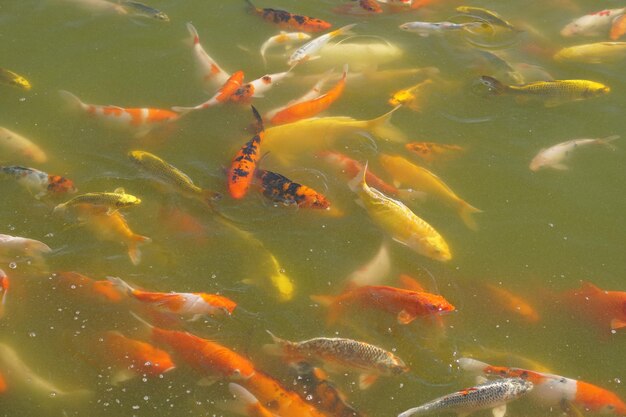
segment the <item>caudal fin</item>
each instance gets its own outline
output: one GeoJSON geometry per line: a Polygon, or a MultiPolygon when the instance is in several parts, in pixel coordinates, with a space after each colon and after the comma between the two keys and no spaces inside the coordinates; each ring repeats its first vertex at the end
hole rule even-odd
{"type": "Polygon", "coordinates": [[[401,143],[407,142],[407,139],[403,132],[391,124],[391,115],[402,106],[398,106],[387,113],[377,118],[368,121],[368,131],[372,133],[375,136],[389,141],[401,143]]]}
{"type": "Polygon", "coordinates": [[[502,94],[507,90],[507,86],[505,85],[501,82],[494,78],[489,76],[481,76],[480,79],[481,83],[486,86],[495,94],[502,94]]]}
{"type": "Polygon", "coordinates": [[[191,37],[191,41],[194,45],[199,43],[200,42],[199,35],[196,29],[191,22],[188,22],[186,26],[191,37]]]}
{"type": "Polygon", "coordinates": [[[131,239],[128,243],[128,254],[131,261],[134,265],[138,265],[141,261],[142,254],[138,247],[140,244],[149,243],[152,241],[149,237],[138,235],[133,235],[131,239]]]}
{"type": "Polygon", "coordinates": [[[485,368],[489,367],[490,365],[472,358],[458,358],[457,362],[462,370],[476,374],[481,374],[485,368]]]}
{"type": "Polygon", "coordinates": [[[311,295],[310,298],[313,301],[329,308],[327,322],[330,325],[336,323],[340,316],[341,312],[341,305],[336,302],[336,297],[327,295],[311,295]]]}
{"type": "Polygon", "coordinates": [[[612,142],[620,138],[620,135],[613,135],[598,140],[598,143],[606,146],[610,149],[614,151],[617,149],[611,142],[612,142]]]}
{"type": "Polygon", "coordinates": [[[229,390],[231,394],[235,396],[235,399],[231,400],[219,405],[223,410],[246,416],[249,415],[248,410],[256,407],[260,407],[259,401],[255,396],[242,386],[235,383],[229,383],[229,390]]]}
{"type": "Polygon", "coordinates": [[[277,337],[272,333],[268,330],[265,331],[271,336],[274,343],[272,344],[265,344],[263,347],[263,351],[268,354],[275,356],[283,356],[284,352],[283,346],[285,345],[286,341],[277,337]]]}
{"type": "Polygon", "coordinates": [[[59,94],[63,100],[67,103],[69,107],[74,109],[81,110],[85,110],[89,106],[84,103],[75,95],[65,90],[59,90],[59,94]]]}
{"type": "Polygon", "coordinates": [[[361,189],[367,187],[366,179],[366,175],[368,166],[368,160],[362,168],[353,179],[348,182],[348,186],[353,192],[357,192],[361,189]]]}
{"type": "Polygon", "coordinates": [[[478,230],[478,226],[475,220],[471,215],[475,213],[480,213],[483,211],[472,206],[465,201],[461,200],[458,209],[458,213],[461,218],[467,227],[474,231],[478,230]]]}

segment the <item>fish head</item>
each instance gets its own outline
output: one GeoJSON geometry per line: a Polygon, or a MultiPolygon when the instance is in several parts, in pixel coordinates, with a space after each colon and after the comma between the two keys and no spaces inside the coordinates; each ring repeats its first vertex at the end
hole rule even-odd
{"type": "Polygon", "coordinates": [[[415,99],[415,96],[412,94],[407,90],[402,90],[397,92],[389,99],[388,103],[394,107],[400,105],[405,104],[415,99]]]}
{"type": "Polygon", "coordinates": [[[167,22],[171,21],[170,20],[170,18],[163,12],[159,12],[153,15],[156,20],[167,22]]]}
{"type": "Polygon", "coordinates": [[[580,22],[579,22],[582,18],[581,19],[577,19],[573,21],[568,24],[561,30],[560,34],[565,37],[571,37],[576,35],[583,30],[580,22]]]}
{"type": "Polygon", "coordinates": [[[448,246],[441,236],[430,236],[425,239],[426,244],[421,246],[421,254],[435,260],[442,261],[448,261],[452,259],[452,255],[450,250],[448,246]]]}
{"type": "Polygon", "coordinates": [[[61,194],[68,193],[75,193],[77,190],[73,183],[73,181],[64,177],[56,175],[48,175],[48,184],[47,188],[48,192],[61,194]]]}
{"type": "Polygon", "coordinates": [[[601,414],[613,414],[619,416],[626,416],[626,405],[615,393],[600,387],[579,380],[576,384],[576,393],[575,402],[583,405],[586,410],[595,412],[601,414]]]}
{"type": "Polygon", "coordinates": [[[399,375],[408,372],[409,368],[402,359],[396,356],[389,352],[387,357],[384,361],[384,365],[385,369],[393,375],[399,375]]]}
{"type": "Polygon", "coordinates": [[[24,77],[19,76],[14,78],[11,82],[14,85],[18,87],[28,91],[32,88],[32,86],[29,81],[24,78],[24,77]]]}
{"type": "Polygon", "coordinates": [[[427,309],[429,314],[433,314],[444,313],[455,311],[455,307],[450,303],[442,296],[437,294],[433,294],[424,292],[419,292],[419,303],[427,309]]]}
{"type": "Polygon", "coordinates": [[[124,207],[136,205],[138,205],[141,203],[141,199],[132,195],[128,194],[123,194],[119,199],[118,205],[124,207]]]}
{"type": "Polygon", "coordinates": [[[604,95],[610,93],[611,89],[607,86],[599,83],[595,83],[588,89],[588,94],[593,97],[604,95]]]}
{"type": "Polygon", "coordinates": [[[538,156],[532,159],[530,163],[529,167],[531,171],[535,172],[549,165],[549,161],[544,156],[543,158],[540,154],[538,156]]]}

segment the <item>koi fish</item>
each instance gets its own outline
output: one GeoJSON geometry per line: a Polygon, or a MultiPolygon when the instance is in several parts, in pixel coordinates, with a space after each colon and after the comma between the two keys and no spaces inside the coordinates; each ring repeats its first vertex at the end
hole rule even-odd
{"type": "Polygon", "coordinates": [[[183,316],[192,315],[191,321],[197,320],[207,315],[215,316],[224,314],[230,316],[238,304],[227,298],[216,294],[200,293],[178,293],[174,292],[168,293],[152,292],[137,290],[121,279],[117,277],[107,277],[107,280],[117,288],[140,302],[150,305],[163,312],[174,313],[183,316]]]}
{"type": "Polygon", "coordinates": [[[276,415],[263,406],[255,396],[242,386],[235,383],[229,383],[228,386],[230,393],[235,396],[235,399],[230,401],[225,404],[219,404],[218,406],[224,410],[245,416],[252,417],[276,417],[276,415]]]}
{"type": "Polygon", "coordinates": [[[54,213],[64,212],[69,207],[86,204],[106,207],[109,213],[115,210],[136,206],[141,203],[142,200],[133,195],[126,193],[124,189],[120,187],[112,192],[99,192],[82,194],[72,198],[66,202],[55,206],[54,213]]]}
{"type": "Polygon", "coordinates": [[[507,378],[494,381],[491,381],[438,398],[422,405],[405,411],[399,414],[398,417],[407,417],[417,415],[422,415],[447,411],[454,412],[465,415],[475,411],[486,409],[492,409],[494,417],[503,417],[506,412],[506,404],[525,395],[533,389],[533,383],[529,381],[518,378],[507,378]]]}
{"type": "Polygon", "coordinates": [[[599,139],[576,139],[563,142],[541,150],[532,160],[529,167],[533,171],[537,171],[546,168],[551,168],[557,170],[565,170],[569,169],[565,162],[571,155],[577,149],[591,145],[603,145],[612,150],[616,148],[610,143],[620,138],[619,134],[599,139]]]}
{"type": "Polygon", "coordinates": [[[485,288],[491,293],[491,299],[493,303],[498,305],[502,308],[514,313],[520,316],[529,322],[534,323],[539,321],[540,317],[537,311],[530,303],[519,296],[514,294],[501,286],[498,286],[490,284],[484,284],[485,288]]]}
{"type": "Polygon", "coordinates": [[[0,268],[0,293],[2,293],[2,296],[0,300],[0,318],[4,317],[5,311],[6,300],[10,285],[10,280],[6,273],[0,268]]]}
{"type": "Polygon", "coordinates": [[[401,359],[390,352],[373,345],[351,339],[318,337],[300,342],[293,342],[281,339],[267,331],[274,341],[274,345],[265,345],[264,350],[268,353],[284,357],[291,362],[297,362],[310,359],[316,359],[328,364],[346,369],[360,372],[359,381],[359,387],[363,390],[367,389],[376,381],[379,376],[386,376],[399,375],[408,371],[408,367],[401,359]]]}
{"type": "Polygon", "coordinates": [[[319,58],[315,54],[327,43],[332,39],[338,36],[347,35],[351,33],[350,30],[357,24],[350,24],[318,37],[308,42],[294,52],[290,57],[287,64],[293,66],[299,63],[319,58]]]}
{"type": "Polygon", "coordinates": [[[9,388],[5,378],[2,374],[1,372],[0,375],[0,394],[3,394],[7,392],[8,388],[9,388]]]}
{"type": "Polygon", "coordinates": [[[410,323],[419,317],[454,311],[455,307],[442,296],[425,292],[412,291],[388,286],[367,286],[357,287],[350,284],[345,291],[337,296],[311,296],[312,300],[318,303],[329,307],[329,315],[328,320],[330,324],[336,322],[346,306],[356,305],[368,308],[379,309],[395,315],[399,324],[405,325],[410,323]]]}
{"type": "Polygon", "coordinates": [[[608,9],[588,14],[579,18],[575,19],[564,27],[561,31],[561,35],[565,37],[578,36],[597,36],[606,34],[609,32],[609,28],[618,18],[626,13],[626,8],[620,8],[618,9],[608,9]]]}
{"type": "Polygon", "coordinates": [[[227,175],[228,179],[228,189],[231,196],[236,199],[243,198],[247,192],[253,179],[257,163],[260,153],[260,146],[265,133],[263,125],[263,121],[260,115],[254,106],[251,106],[257,125],[258,131],[238,152],[232,162],[227,175]]]}
{"type": "Polygon", "coordinates": [[[13,261],[15,257],[23,257],[30,258],[39,263],[43,263],[43,255],[50,253],[52,250],[49,246],[37,240],[22,237],[0,234],[0,259],[13,261]]]}
{"type": "Polygon", "coordinates": [[[270,119],[270,123],[274,125],[289,123],[304,119],[313,117],[325,110],[341,96],[345,88],[346,79],[348,70],[347,66],[344,66],[342,78],[337,83],[337,84],[326,93],[310,100],[296,103],[283,109],[278,112],[270,119]]]}
{"type": "Polygon", "coordinates": [[[456,11],[460,13],[465,14],[482,19],[490,24],[495,26],[499,26],[507,29],[515,31],[520,31],[507,21],[501,16],[495,12],[483,8],[466,6],[460,6],[456,8],[456,11]]]}
{"type": "Polygon", "coordinates": [[[118,211],[109,212],[106,208],[89,204],[77,204],[72,207],[78,212],[78,217],[84,221],[85,226],[89,229],[101,240],[125,243],[128,249],[128,255],[131,261],[134,265],[138,265],[141,260],[141,252],[138,247],[140,244],[151,243],[151,238],[136,234],[132,231],[123,215],[118,211]]]}
{"type": "Polygon", "coordinates": [[[388,248],[386,243],[384,240],[378,251],[372,259],[348,275],[347,280],[350,283],[347,285],[358,285],[356,286],[373,285],[377,281],[384,280],[389,274],[391,270],[391,261],[388,248]]]}
{"type": "Polygon", "coordinates": [[[213,97],[203,103],[190,107],[175,106],[171,108],[175,112],[184,114],[191,111],[209,108],[227,102],[231,97],[242,85],[244,77],[243,71],[237,71],[231,75],[213,97]]]}
{"type": "Polygon", "coordinates": [[[107,105],[87,104],[81,101],[76,95],[64,90],[58,90],[61,97],[72,107],[78,109],[101,122],[113,128],[126,130],[130,129],[134,131],[136,137],[144,136],[157,127],[164,124],[172,122],[178,119],[180,115],[174,112],[168,110],[156,108],[127,108],[111,105],[107,105]]]}
{"type": "Polygon", "coordinates": [[[320,62],[327,66],[343,66],[347,65],[354,71],[359,71],[372,72],[378,67],[400,59],[403,55],[404,51],[396,45],[383,38],[370,40],[371,36],[363,36],[365,37],[354,36],[335,43],[326,43],[319,51],[320,62]]]}
{"type": "Polygon", "coordinates": [[[358,195],[360,204],[364,207],[372,220],[387,234],[395,241],[408,247],[417,253],[439,261],[449,261],[452,257],[449,247],[441,235],[429,224],[414,213],[402,203],[386,196],[376,189],[368,186],[365,179],[367,168],[367,163],[362,171],[349,183],[350,189],[358,195]]]}
{"type": "Polygon", "coordinates": [[[191,179],[186,174],[155,155],[145,151],[135,150],[128,153],[130,160],[161,183],[167,185],[171,190],[179,193],[183,196],[200,200],[211,207],[213,201],[221,198],[221,194],[211,190],[201,188],[195,185],[191,179]]]}
{"type": "Polygon", "coordinates": [[[307,208],[326,209],[330,207],[330,203],[324,196],[308,186],[297,183],[279,174],[258,168],[255,172],[255,176],[261,183],[261,187],[264,195],[271,200],[281,202],[286,205],[295,205],[300,208],[307,208]]]}
{"type": "Polygon", "coordinates": [[[19,166],[0,166],[0,175],[14,179],[22,186],[26,188],[29,192],[34,193],[34,196],[37,200],[46,195],[55,195],[69,193],[74,193],[78,190],[74,186],[71,180],[61,176],[48,174],[42,171],[36,169],[19,166]]]}
{"type": "Polygon", "coordinates": [[[433,84],[433,79],[428,79],[411,87],[397,91],[391,97],[388,102],[393,107],[401,105],[405,106],[414,111],[420,112],[422,109],[423,101],[428,97],[428,93],[423,91],[425,88],[427,91],[432,89],[431,85],[433,84]]]}
{"type": "Polygon", "coordinates": [[[142,375],[152,377],[156,377],[174,369],[175,365],[168,353],[145,342],[128,338],[119,332],[115,331],[107,331],[100,340],[105,351],[106,361],[112,363],[114,369],[119,368],[112,378],[112,384],[116,385],[138,376],[142,375]]]}
{"type": "Polygon", "coordinates": [[[126,10],[119,4],[114,3],[106,0],[64,0],[71,2],[84,9],[94,12],[102,12],[106,13],[110,12],[114,12],[118,14],[123,15],[127,14],[126,10]]]}
{"type": "Polygon", "coordinates": [[[432,34],[441,34],[449,32],[460,31],[478,28],[489,28],[489,25],[483,22],[476,22],[456,23],[444,21],[445,22],[429,22],[415,21],[413,22],[407,22],[399,26],[400,29],[409,32],[417,33],[420,37],[428,37],[432,34]]]}
{"type": "Polygon", "coordinates": [[[187,28],[191,36],[196,67],[198,73],[201,78],[203,83],[208,84],[213,88],[225,85],[231,76],[219,66],[215,60],[207,53],[200,43],[200,39],[197,30],[191,23],[187,23],[187,28]]]}
{"type": "Polygon", "coordinates": [[[142,3],[134,1],[126,0],[122,0],[119,5],[129,14],[136,16],[140,16],[165,22],[169,22],[170,20],[168,16],[163,12],[142,3]]]}
{"type": "Polygon", "coordinates": [[[587,411],[621,416],[626,414],[626,404],[614,393],[605,389],[586,382],[546,373],[523,369],[494,366],[469,358],[459,358],[458,363],[463,370],[476,374],[493,375],[508,378],[521,378],[535,385],[530,397],[546,405],[561,405],[566,402],[582,407],[587,411]]]}
{"type": "Polygon", "coordinates": [[[265,115],[265,119],[271,121],[275,115],[287,108],[297,104],[312,100],[321,95],[321,90],[330,77],[332,73],[332,69],[325,73],[315,84],[312,88],[299,98],[294,99],[290,101],[285,105],[270,111],[265,115]]]}
{"type": "Polygon", "coordinates": [[[44,163],[48,160],[46,153],[38,146],[30,140],[4,127],[0,127],[0,148],[6,156],[22,158],[31,161],[39,163],[44,163]]]}
{"type": "Polygon", "coordinates": [[[280,28],[292,30],[301,30],[307,32],[317,32],[325,30],[331,27],[331,24],[323,20],[311,17],[291,13],[284,10],[268,8],[258,8],[250,0],[246,0],[249,5],[251,11],[255,14],[262,17],[266,21],[277,24],[280,28]]]}
{"type": "Polygon", "coordinates": [[[358,0],[359,4],[360,7],[365,10],[369,12],[376,13],[382,13],[383,11],[382,7],[380,6],[376,0],[358,0]]]}
{"type": "Polygon", "coordinates": [[[345,394],[341,393],[329,379],[327,375],[322,369],[312,366],[305,362],[300,362],[291,365],[297,372],[296,386],[303,397],[310,398],[313,403],[322,411],[332,416],[339,417],[362,417],[364,416],[347,403],[345,394]]]}
{"type": "Polygon", "coordinates": [[[456,156],[465,150],[461,146],[448,144],[443,144],[431,142],[413,142],[411,143],[405,144],[405,149],[417,155],[428,162],[432,162],[437,159],[441,159],[450,158],[456,156]]]}
{"type": "Polygon", "coordinates": [[[160,208],[159,213],[159,224],[163,226],[169,235],[189,239],[197,246],[201,246],[206,245],[209,241],[209,230],[203,222],[195,216],[172,205],[170,206],[165,205],[160,208]]]}
{"type": "Polygon", "coordinates": [[[14,72],[4,68],[0,68],[0,83],[8,85],[17,87],[29,91],[32,87],[31,83],[27,79],[20,75],[14,72]]]}
{"type": "Polygon", "coordinates": [[[230,102],[241,103],[249,103],[252,97],[264,97],[264,93],[268,91],[271,87],[285,79],[292,76],[291,72],[287,71],[282,73],[267,74],[257,79],[242,85],[229,97],[230,102]]]}
{"type": "Polygon", "coordinates": [[[626,328],[626,292],[622,291],[611,291],[603,290],[588,282],[583,282],[580,289],[572,290],[564,293],[562,297],[571,308],[575,312],[581,316],[587,318],[594,320],[605,328],[609,328],[614,331],[626,328]]]}
{"type": "Polygon", "coordinates": [[[626,14],[622,14],[614,19],[612,23],[611,29],[609,34],[609,38],[614,41],[622,37],[626,32],[626,14]]]}
{"type": "Polygon", "coordinates": [[[288,45],[300,41],[308,40],[312,37],[308,34],[303,32],[293,32],[289,33],[282,30],[278,35],[273,36],[267,39],[262,45],[260,49],[260,53],[264,63],[266,63],[266,59],[265,54],[268,49],[277,45],[288,45]]]}
{"type": "Polygon", "coordinates": [[[124,297],[124,292],[117,289],[112,283],[107,280],[102,280],[98,281],[76,272],[69,271],[67,272],[60,272],[54,275],[59,283],[63,284],[69,291],[76,292],[82,297],[94,298],[115,303],[120,302],[124,297]]]}
{"type": "Polygon", "coordinates": [[[559,50],[553,57],[556,61],[563,62],[577,62],[593,64],[601,64],[623,60],[626,56],[626,42],[600,42],[596,43],[577,45],[559,50]]]}
{"type": "Polygon", "coordinates": [[[430,171],[412,163],[400,156],[393,156],[381,154],[379,159],[384,169],[393,177],[396,182],[409,186],[415,190],[422,191],[435,197],[447,205],[456,209],[463,222],[472,230],[477,230],[477,226],[474,220],[471,216],[474,213],[480,213],[480,210],[472,206],[455,194],[440,178],[430,171]]]}
{"type": "Polygon", "coordinates": [[[533,82],[520,85],[506,85],[492,77],[486,76],[481,76],[480,80],[486,86],[496,95],[507,94],[512,94],[527,98],[534,98],[543,100],[546,107],[552,107],[570,101],[577,101],[605,95],[610,92],[610,87],[597,82],[586,80],[565,80],[543,81],[533,82]]]}

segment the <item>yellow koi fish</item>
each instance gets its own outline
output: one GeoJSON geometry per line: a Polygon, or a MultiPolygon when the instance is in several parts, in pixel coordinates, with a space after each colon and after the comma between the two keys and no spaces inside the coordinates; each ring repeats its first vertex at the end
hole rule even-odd
{"type": "Polygon", "coordinates": [[[367,163],[363,170],[350,182],[349,186],[359,197],[359,202],[366,210],[373,221],[397,242],[407,246],[414,251],[420,254],[439,261],[449,261],[452,257],[448,245],[440,234],[429,224],[414,213],[402,203],[386,196],[379,191],[368,186],[365,180],[367,168],[367,163]]]}
{"type": "Polygon", "coordinates": [[[626,58],[626,42],[599,42],[595,43],[577,45],[561,49],[553,57],[556,61],[565,62],[579,62],[593,64],[598,64],[618,61],[626,58]]]}
{"type": "Polygon", "coordinates": [[[101,192],[81,194],[65,202],[58,205],[54,208],[54,212],[57,213],[63,211],[68,207],[80,204],[88,204],[92,205],[103,206],[107,208],[109,213],[114,210],[139,205],[142,200],[130,194],[127,194],[123,188],[118,188],[112,192],[101,192]]]}
{"type": "Polygon", "coordinates": [[[450,206],[456,208],[460,217],[470,229],[476,230],[477,226],[470,214],[482,211],[472,206],[458,196],[437,176],[427,169],[414,164],[400,156],[393,156],[381,154],[379,159],[384,169],[393,177],[396,182],[410,187],[415,190],[424,192],[435,197],[450,206]]]}
{"type": "Polygon", "coordinates": [[[1,83],[17,87],[26,90],[30,90],[32,87],[30,83],[27,79],[12,71],[0,67],[0,81],[1,83]]]}
{"type": "Polygon", "coordinates": [[[423,90],[430,90],[430,86],[434,83],[432,79],[428,79],[410,87],[395,92],[389,100],[388,103],[392,106],[404,105],[410,109],[418,112],[421,111],[425,97],[428,93],[423,90]]]}

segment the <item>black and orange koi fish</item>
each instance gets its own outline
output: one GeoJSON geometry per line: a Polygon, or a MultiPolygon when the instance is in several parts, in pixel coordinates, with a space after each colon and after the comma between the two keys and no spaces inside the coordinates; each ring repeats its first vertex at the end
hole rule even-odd
{"type": "Polygon", "coordinates": [[[278,201],[288,205],[296,205],[301,208],[309,208],[326,209],[330,207],[330,203],[324,196],[308,186],[297,183],[279,174],[269,171],[261,169],[257,169],[255,174],[256,178],[260,180],[260,184],[264,195],[274,201],[278,201]]]}
{"type": "Polygon", "coordinates": [[[246,0],[249,5],[253,13],[262,17],[267,21],[277,24],[281,29],[298,30],[309,32],[318,32],[326,30],[332,26],[330,23],[320,19],[301,15],[294,14],[284,10],[268,8],[257,8],[250,0],[246,0]]]}

